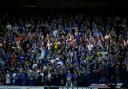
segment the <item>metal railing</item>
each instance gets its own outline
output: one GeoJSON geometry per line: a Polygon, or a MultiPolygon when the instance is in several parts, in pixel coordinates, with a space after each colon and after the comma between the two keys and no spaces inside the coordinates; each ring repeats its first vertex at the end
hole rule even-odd
{"type": "Polygon", "coordinates": [[[0,86],[0,89],[97,89],[99,88],[95,88],[85,87],[73,87],[59,86],[0,86]]]}

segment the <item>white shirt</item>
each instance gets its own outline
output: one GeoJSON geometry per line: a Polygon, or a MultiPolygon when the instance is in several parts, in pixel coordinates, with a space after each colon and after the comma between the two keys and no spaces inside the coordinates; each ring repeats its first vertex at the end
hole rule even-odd
{"type": "Polygon", "coordinates": [[[52,43],[47,43],[48,50],[50,50],[50,49],[52,45],[52,43]]]}
{"type": "Polygon", "coordinates": [[[12,30],[12,26],[13,25],[9,24],[5,27],[9,30],[12,30]]]}
{"type": "Polygon", "coordinates": [[[73,53],[72,51],[70,54],[70,55],[72,58],[74,54],[73,53]]]}
{"type": "Polygon", "coordinates": [[[109,39],[109,35],[107,35],[103,38],[108,39],[109,39]]]}
{"type": "Polygon", "coordinates": [[[51,60],[51,61],[52,65],[55,61],[55,59],[51,60]]]}
{"type": "Polygon", "coordinates": [[[14,84],[15,80],[16,73],[13,73],[12,78],[13,76],[13,82],[14,84]]]}
{"type": "Polygon", "coordinates": [[[89,44],[91,45],[87,45],[88,49],[88,50],[92,50],[93,46],[93,44],[89,44]]]}
{"type": "Polygon", "coordinates": [[[28,28],[31,27],[31,24],[26,24],[27,29],[28,28]]]}
{"type": "Polygon", "coordinates": [[[40,60],[44,59],[45,55],[45,51],[43,50],[42,50],[40,58],[39,56],[39,60],[40,60]]]}
{"type": "Polygon", "coordinates": [[[43,72],[39,74],[42,76],[42,83],[44,80],[44,73],[43,72]]]}
{"type": "Polygon", "coordinates": [[[32,69],[35,69],[37,66],[37,64],[33,64],[32,67],[32,69]]]}
{"type": "Polygon", "coordinates": [[[51,78],[51,73],[49,73],[48,76],[48,80],[52,79],[51,78]]]}
{"type": "Polygon", "coordinates": [[[54,31],[53,32],[54,37],[57,37],[58,30],[56,30],[54,31]]]}
{"type": "Polygon", "coordinates": [[[6,74],[6,84],[10,84],[11,82],[11,78],[10,74],[6,74]]]}
{"type": "Polygon", "coordinates": [[[12,77],[15,78],[16,74],[17,73],[13,73],[12,77]]]}
{"type": "Polygon", "coordinates": [[[64,64],[60,61],[56,63],[59,64],[62,66],[64,64]]]}

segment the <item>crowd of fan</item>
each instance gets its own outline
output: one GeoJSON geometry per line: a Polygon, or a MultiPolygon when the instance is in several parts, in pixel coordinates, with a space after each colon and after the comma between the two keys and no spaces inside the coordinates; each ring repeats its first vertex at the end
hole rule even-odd
{"type": "Polygon", "coordinates": [[[25,15],[17,17],[13,16],[9,16],[8,14],[0,17],[0,85],[19,85],[26,86],[24,85],[37,86],[41,85],[44,86],[88,86],[92,83],[106,83],[104,84],[113,83],[128,83],[128,30],[127,17],[121,17],[117,16],[111,17],[89,16],[85,16],[81,14],[77,15],[53,15],[45,16],[41,15],[37,16],[25,15]]]}

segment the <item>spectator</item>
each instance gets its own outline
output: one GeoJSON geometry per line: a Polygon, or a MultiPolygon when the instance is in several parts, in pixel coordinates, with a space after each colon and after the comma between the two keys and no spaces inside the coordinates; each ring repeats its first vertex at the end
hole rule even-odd
{"type": "MultiPolygon", "coordinates": [[[[117,17],[119,18],[104,17],[105,19],[99,16],[88,16],[88,17],[80,15],[62,16],[64,15],[43,17],[41,16],[30,16],[30,19],[27,15],[25,19],[28,21],[24,21],[24,18],[14,18],[10,15],[6,15],[0,18],[1,19],[5,17],[15,20],[14,22],[7,20],[7,24],[2,24],[0,35],[0,70],[4,71],[9,70],[5,73],[1,73],[0,75],[7,75],[0,78],[2,84],[13,85],[21,85],[23,86],[28,85],[33,86],[37,85],[37,86],[41,85],[48,86],[88,86],[92,83],[116,83],[125,81],[126,85],[128,82],[127,74],[128,70],[128,58],[127,60],[128,54],[127,49],[128,43],[127,28],[127,18],[117,17]]],[[[2,19],[1,23],[5,23],[2,19]]]]}
{"type": "Polygon", "coordinates": [[[9,72],[10,71],[7,71],[6,78],[6,85],[10,85],[11,83],[11,76],[9,72]]]}

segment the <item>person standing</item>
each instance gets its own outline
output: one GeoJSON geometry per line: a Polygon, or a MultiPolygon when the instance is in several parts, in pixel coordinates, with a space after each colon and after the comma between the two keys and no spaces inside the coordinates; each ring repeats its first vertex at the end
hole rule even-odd
{"type": "Polygon", "coordinates": [[[67,77],[66,75],[67,79],[66,86],[68,87],[72,87],[73,86],[72,83],[72,75],[68,69],[67,77]]]}
{"type": "Polygon", "coordinates": [[[7,71],[6,78],[6,85],[10,85],[11,83],[11,73],[10,75],[9,71],[7,71]]]}
{"type": "Polygon", "coordinates": [[[29,84],[30,86],[34,86],[35,84],[35,75],[33,70],[31,70],[30,73],[29,80],[29,84]]]}

